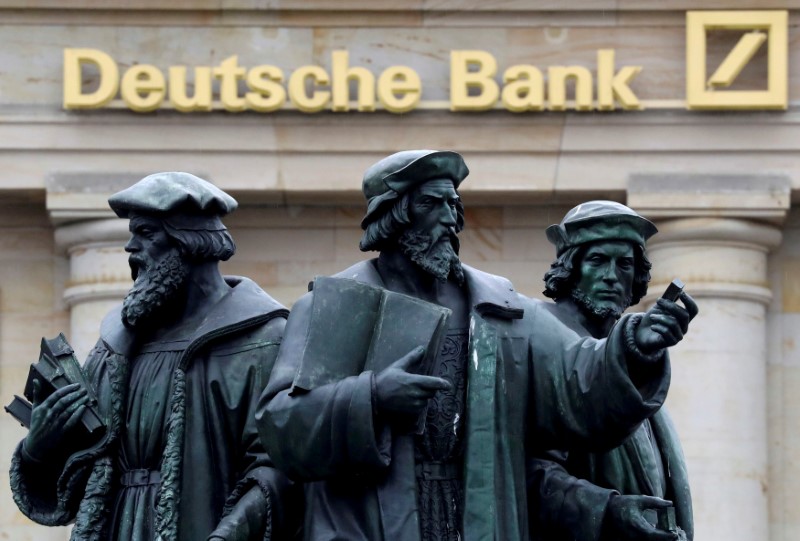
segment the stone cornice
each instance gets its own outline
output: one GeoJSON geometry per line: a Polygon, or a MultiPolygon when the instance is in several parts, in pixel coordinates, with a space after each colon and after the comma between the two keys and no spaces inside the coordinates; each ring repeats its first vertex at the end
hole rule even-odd
{"type": "MultiPolygon", "coordinates": [[[[680,228],[683,235],[691,235],[695,228],[705,240],[711,234],[716,241],[728,238],[739,239],[740,235],[746,235],[758,230],[757,224],[742,225],[734,219],[752,220],[779,224],[783,222],[791,205],[792,181],[788,176],[773,174],[687,174],[679,173],[636,174],[630,176],[628,188],[628,205],[652,220],[664,220],[686,218],[695,218],[695,222],[680,220],[680,228]]],[[[667,235],[662,234],[652,239],[651,243],[664,242],[667,235]]]]}

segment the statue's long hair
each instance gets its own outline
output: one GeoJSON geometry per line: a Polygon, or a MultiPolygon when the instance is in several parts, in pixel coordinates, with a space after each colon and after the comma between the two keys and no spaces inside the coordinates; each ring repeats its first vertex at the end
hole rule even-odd
{"type": "MultiPolygon", "coordinates": [[[[544,275],[545,286],[544,295],[555,300],[569,298],[574,287],[578,280],[578,268],[587,249],[592,243],[567,248],[551,265],[550,269],[544,275]]],[[[633,244],[634,252],[634,278],[632,286],[632,294],[631,305],[635,305],[646,295],[650,278],[650,270],[652,266],[642,246],[638,244],[633,244]]]]}
{"type": "Polygon", "coordinates": [[[165,219],[163,223],[164,229],[168,236],[178,247],[184,259],[195,262],[218,261],[226,261],[235,254],[236,246],[231,236],[227,230],[214,231],[177,229],[173,227],[165,219]]]}

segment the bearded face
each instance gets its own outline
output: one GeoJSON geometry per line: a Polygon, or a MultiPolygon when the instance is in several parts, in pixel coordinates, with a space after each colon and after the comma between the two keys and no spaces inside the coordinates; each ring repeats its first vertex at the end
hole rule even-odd
{"type": "Polygon", "coordinates": [[[408,229],[403,232],[398,240],[402,252],[421,268],[441,281],[446,281],[451,274],[459,284],[463,283],[463,270],[457,253],[458,241],[454,231],[435,238],[429,234],[408,229]]]}
{"type": "Polygon", "coordinates": [[[135,283],[123,301],[122,318],[123,322],[127,327],[141,330],[158,323],[168,317],[183,304],[186,279],[189,273],[189,267],[177,247],[173,245],[159,221],[151,217],[133,216],[130,225],[132,236],[125,249],[130,253],[129,262],[135,283]]]}
{"type": "Polygon", "coordinates": [[[604,302],[597,302],[589,295],[576,288],[571,291],[571,298],[590,319],[605,320],[611,318],[615,320],[619,319],[630,304],[631,298],[630,296],[620,304],[604,302]]]}
{"type": "Polygon", "coordinates": [[[463,283],[463,272],[458,255],[459,244],[456,234],[457,215],[456,206],[459,198],[452,181],[448,179],[434,179],[425,183],[414,192],[409,203],[409,216],[411,224],[399,237],[398,242],[402,252],[421,268],[441,281],[445,281],[452,275],[459,283],[463,283]]]}
{"type": "Polygon", "coordinates": [[[621,241],[605,241],[595,243],[588,247],[580,262],[578,279],[571,293],[571,298],[587,316],[596,319],[605,320],[609,318],[618,319],[631,304],[633,283],[635,272],[635,259],[633,247],[630,243],[621,241]]]}

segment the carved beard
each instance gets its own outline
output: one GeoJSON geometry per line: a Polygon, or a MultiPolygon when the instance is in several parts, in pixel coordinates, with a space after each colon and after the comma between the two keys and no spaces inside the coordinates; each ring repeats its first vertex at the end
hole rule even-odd
{"type": "Polygon", "coordinates": [[[407,229],[401,235],[398,240],[402,252],[421,268],[441,281],[446,281],[451,274],[459,285],[463,285],[464,279],[463,270],[457,252],[458,240],[454,232],[449,232],[435,240],[431,235],[407,229]]]}
{"type": "Polygon", "coordinates": [[[623,306],[618,305],[610,306],[600,306],[581,290],[574,288],[571,293],[571,298],[582,310],[589,318],[600,320],[606,320],[610,318],[617,320],[620,318],[626,308],[631,305],[632,297],[629,295],[625,297],[623,306]]]}
{"type": "Polygon", "coordinates": [[[152,268],[144,268],[140,265],[134,269],[135,281],[133,286],[124,299],[122,311],[122,321],[128,328],[137,329],[151,326],[163,320],[165,313],[174,308],[177,303],[181,298],[188,273],[188,268],[176,248],[167,254],[152,268]]]}

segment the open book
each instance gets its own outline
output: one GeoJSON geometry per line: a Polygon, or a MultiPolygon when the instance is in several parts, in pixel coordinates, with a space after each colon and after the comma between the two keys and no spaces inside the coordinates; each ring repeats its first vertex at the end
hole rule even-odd
{"type": "MultiPolygon", "coordinates": [[[[52,340],[42,339],[39,361],[31,365],[24,392],[25,397],[33,402],[33,381],[38,380],[40,387],[40,399],[43,400],[58,389],[74,383],[79,383],[87,390],[89,401],[80,423],[88,435],[96,435],[106,428],[99,412],[97,398],[92,387],[85,377],[71,347],[62,333],[52,340]]],[[[29,428],[32,405],[21,397],[15,395],[14,400],[4,409],[25,426],[29,428]]]]}
{"type": "Polygon", "coordinates": [[[298,370],[293,383],[293,392],[298,389],[307,391],[370,370],[378,373],[417,347],[422,346],[426,349],[425,355],[414,371],[419,374],[429,375],[447,329],[447,322],[452,310],[406,295],[389,291],[383,288],[344,278],[318,277],[314,282],[314,293],[310,323],[298,370]]]}

